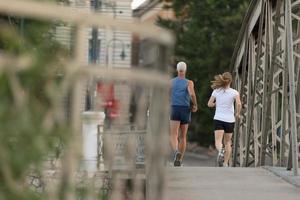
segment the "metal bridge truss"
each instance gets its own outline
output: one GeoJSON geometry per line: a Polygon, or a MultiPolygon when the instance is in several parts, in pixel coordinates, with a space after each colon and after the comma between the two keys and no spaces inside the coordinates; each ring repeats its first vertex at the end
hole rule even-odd
{"type": "Polygon", "coordinates": [[[289,169],[293,169],[294,174],[297,175],[298,171],[299,157],[300,109],[300,0],[254,0],[251,3],[243,23],[242,29],[239,36],[232,60],[232,67],[235,77],[235,85],[239,89],[243,104],[242,115],[239,121],[236,125],[234,141],[233,161],[233,165],[246,167],[251,166],[262,166],[266,165],[281,166],[285,166],[289,169]]]}

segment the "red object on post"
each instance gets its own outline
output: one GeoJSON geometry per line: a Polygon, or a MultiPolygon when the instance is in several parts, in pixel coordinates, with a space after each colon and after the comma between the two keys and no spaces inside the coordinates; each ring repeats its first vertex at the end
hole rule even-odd
{"type": "Polygon", "coordinates": [[[114,99],[110,102],[109,106],[110,105],[109,109],[109,113],[108,113],[110,118],[113,119],[114,119],[120,116],[119,111],[119,101],[115,99],[114,99]]]}
{"type": "Polygon", "coordinates": [[[112,84],[104,84],[100,82],[98,82],[97,85],[97,93],[101,95],[103,101],[102,102],[102,107],[107,111],[106,114],[109,119],[115,119],[120,116],[119,111],[120,105],[118,100],[116,98],[115,100],[114,91],[114,85],[112,84]]]}

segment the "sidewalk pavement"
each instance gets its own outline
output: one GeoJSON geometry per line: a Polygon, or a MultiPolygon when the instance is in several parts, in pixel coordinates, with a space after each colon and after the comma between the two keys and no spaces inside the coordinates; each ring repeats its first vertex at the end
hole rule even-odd
{"type": "Polygon", "coordinates": [[[176,168],[172,167],[168,169],[168,180],[166,192],[166,200],[225,200],[223,199],[239,200],[299,200],[300,196],[300,189],[291,184],[290,184],[267,170],[262,168],[226,168],[204,167],[180,167],[176,168]]]}
{"type": "MultiPolygon", "coordinates": [[[[263,168],[268,170],[289,183],[299,188],[300,188],[300,176],[295,176],[293,175],[293,171],[289,171],[285,168],[281,167],[277,167],[265,166],[263,168]]],[[[300,169],[299,168],[298,172],[299,170],[299,174],[300,173],[300,169]]],[[[300,200],[300,197],[299,198],[300,200]]]]}

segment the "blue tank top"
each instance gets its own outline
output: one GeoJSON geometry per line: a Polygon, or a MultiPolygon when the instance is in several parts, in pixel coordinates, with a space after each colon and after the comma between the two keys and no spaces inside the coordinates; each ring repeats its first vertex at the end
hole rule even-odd
{"type": "Polygon", "coordinates": [[[182,79],[178,77],[172,79],[171,97],[171,105],[174,106],[185,106],[190,107],[190,96],[188,90],[188,80],[186,79],[182,79]]]}

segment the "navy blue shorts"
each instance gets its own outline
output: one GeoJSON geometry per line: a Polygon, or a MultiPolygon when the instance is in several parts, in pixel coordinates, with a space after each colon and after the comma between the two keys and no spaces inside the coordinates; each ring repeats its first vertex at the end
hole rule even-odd
{"type": "Polygon", "coordinates": [[[172,121],[180,121],[180,124],[189,124],[191,120],[191,111],[190,107],[184,106],[172,106],[171,109],[171,115],[170,117],[172,121]]]}

